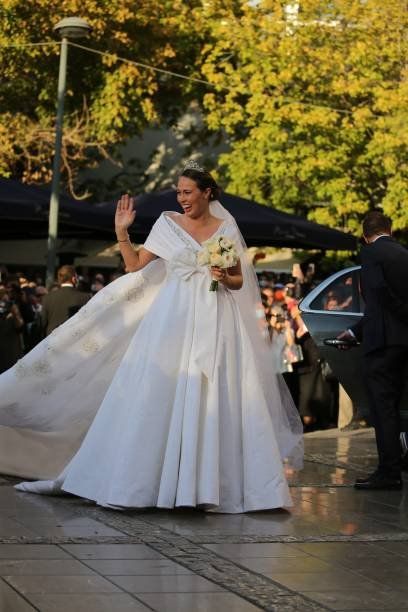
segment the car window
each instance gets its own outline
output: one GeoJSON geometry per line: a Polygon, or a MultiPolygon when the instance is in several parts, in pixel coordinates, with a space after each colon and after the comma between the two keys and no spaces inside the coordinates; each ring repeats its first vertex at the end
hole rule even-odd
{"type": "Polygon", "coordinates": [[[360,291],[360,275],[358,270],[354,270],[353,272],[349,272],[337,278],[323,290],[319,294],[310,304],[310,308],[314,310],[340,312],[362,312],[363,308],[363,303],[360,291]]]}

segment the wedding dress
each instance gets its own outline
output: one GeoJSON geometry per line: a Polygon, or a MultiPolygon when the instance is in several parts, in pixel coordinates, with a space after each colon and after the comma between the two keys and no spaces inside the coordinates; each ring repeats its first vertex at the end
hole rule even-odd
{"type": "MultiPolygon", "coordinates": [[[[82,309],[0,377],[0,472],[31,478],[49,479],[22,483],[16,488],[35,493],[72,493],[107,507],[156,507],[195,506],[230,513],[291,506],[291,499],[284,471],[283,459],[292,459],[299,468],[302,454],[302,427],[283,380],[263,361],[268,353],[260,350],[261,336],[256,338],[243,303],[245,292],[225,289],[220,282],[218,292],[209,292],[210,271],[196,262],[201,245],[178,224],[175,213],[163,213],[155,224],[144,246],[159,257],[139,272],[124,275],[99,292],[82,309]]],[[[236,222],[217,202],[211,211],[224,219],[215,235],[226,235],[243,248],[236,222]]]]}

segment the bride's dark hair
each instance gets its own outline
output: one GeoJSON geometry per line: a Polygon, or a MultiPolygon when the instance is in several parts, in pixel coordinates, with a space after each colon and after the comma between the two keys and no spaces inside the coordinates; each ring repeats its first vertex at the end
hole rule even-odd
{"type": "Polygon", "coordinates": [[[221,191],[215,180],[208,171],[204,171],[198,170],[191,168],[186,168],[182,171],[181,176],[188,178],[192,180],[196,183],[198,188],[202,191],[204,191],[209,188],[211,189],[210,197],[210,201],[218,200],[220,195],[221,191]]]}

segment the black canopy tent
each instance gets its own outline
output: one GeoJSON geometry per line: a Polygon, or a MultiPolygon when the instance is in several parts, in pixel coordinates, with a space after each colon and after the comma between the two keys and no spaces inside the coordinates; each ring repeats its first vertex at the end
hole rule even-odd
{"type": "MultiPolygon", "coordinates": [[[[231,194],[223,193],[221,199],[222,203],[235,217],[248,246],[268,246],[331,250],[356,250],[356,239],[351,235],[310,222],[301,217],[284,213],[231,194]]],[[[0,178],[0,239],[5,240],[39,238],[46,238],[48,230],[49,190],[23,184],[13,180],[0,178]]],[[[94,204],[84,201],[77,201],[61,195],[58,233],[61,238],[83,238],[107,240],[114,240],[113,223],[116,202],[107,202],[94,204]]],[[[138,243],[142,243],[146,238],[153,224],[164,210],[180,210],[174,189],[157,193],[138,196],[136,205],[137,213],[136,219],[130,230],[131,238],[138,243]]]]}
{"type": "MultiPolygon", "coordinates": [[[[330,250],[348,250],[353,251],[357,249],[356,239],[351,235],[308,221],[301,217],[285,213],[234,195],[223,193],[220,200],[223,205],[235,218],[248,246],[268,246],[330,250]]],[[[160,193],[146,194],[138,199],[136,220],[130,231],[134,240],[140,235],[146,235],[153,223],[163,211],[168,210],[180,211],[174,190],[168,190],[160,193]]]]}
{"type": "MultiPolygon", "coordinates": [[[[31,185],[27,185],[11,179],[0,178],[0,240],[37,239],[46,238],[48,234],[48,218],[49,212],[50,190],[31,185]]],[[[114,240],[112,210],[108,220],[97,214],[94,206],[86,201],[79,201],[60,195],[58,235],[62,238],[86,238],[110,240],[114,240]]]]}

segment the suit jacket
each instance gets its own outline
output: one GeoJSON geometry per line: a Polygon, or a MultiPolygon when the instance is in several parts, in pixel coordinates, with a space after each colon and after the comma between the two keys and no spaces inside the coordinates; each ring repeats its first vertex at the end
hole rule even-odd
{"type": "Polygon", "coordinates": [[[365,301],[365,311],[362,320],[351,328],[358,340],[362,341],[362,346],[364,354],[388,346],[402,345],[408,347],[408,250],[398,243],[392,237],[384,236],[363,248],[361,254],[361,261],[362,265],[361,276],[362,293],[365,301]]]}
{"type": "Polygon", "coordinates": [[[89,294],[79,291],[73,287],[65,286],[51,292],[43,297],[41,316],[43,329],[45,330],[46,335],[50,334],[55,328],[67,320],[71,316],[77,312],[81,306],[87,302],[91,296],[89,294]]]}

